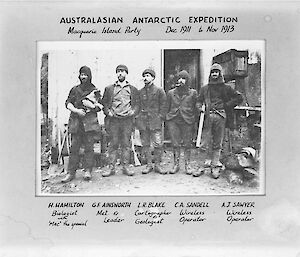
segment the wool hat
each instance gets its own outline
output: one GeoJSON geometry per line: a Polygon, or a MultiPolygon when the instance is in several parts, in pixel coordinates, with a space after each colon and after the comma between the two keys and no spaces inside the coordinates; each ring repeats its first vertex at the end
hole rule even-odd
{"type": "Polygon", "coordinates": [[[153,69],[147,68],[149,69],[145,69],[142,74],[143,77],[146,73],[150,74],[154,79],[156,76],[155,71],[153,69]]]}
{"type": "Polygon", "coordinates": [[[79,70],[80,75],[82,73],[83,73],[89,76],[90,78],[91,76],[91,69],[87,66],[82,66],[79,70]]]}
{"type": "Polygon", "coordinates": [[[92,77],[91,69],[87,66],[82,66],[79,70],[79,74],[83,73],[87,75],[89,79],[88,79],[91,83],[92,77]]]}
{"type": "Polygon", "coordinates": [[[223,69],[221,65],[217,63],[216,63],[212,64],[212,65],[210,69],[210,74],[212,71],[213,70],[218,70],[220,74],[219,75],[218,79],[217,80],[213,80],[210,75],[209,78],[209,84],[216,84],[223,83],[225,82],[223,73],[223,69]]]}
{"type": "Polygon", "coordinates": [[[185,70],[183,70],[179,72],[177,76],[177,79],[182,78],[186,79],[186,81],[189,81],[190,80],[190,76],[188,72],[185,70]]]}
{"type": "Polygon", "coordinates": [[[128,67],[125,65],[121,64],[116,67],[116,73],[118,70],[122,70],[126,71],[127,75],[128,73],[128,67]]]}
{"type": "Polygon", "coordinates": [[[210,71],[215,70],[219,70],[222,74],[222,66],[220,64],[216,63],[212,64],[212,65],[210,69],[210,71]]]}

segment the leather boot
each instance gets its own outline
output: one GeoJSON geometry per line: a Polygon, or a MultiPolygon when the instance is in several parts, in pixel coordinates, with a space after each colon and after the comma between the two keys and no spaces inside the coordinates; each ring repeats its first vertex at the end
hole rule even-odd
{"type": "Polygon", "coordinates": [[[221,167],[217,166],[214,167],[213,165],[211,169],[211,174],[214,179],[218,179],[220,177],[220,173],[221,167]]]}
{"type": "Polygon", "coordinates": [[[158,174],[163,174],[163,175],[167,174],[167,171],[162,168],[160,164],[160,162],[162,154],[162,150],[159,148],[154,148],[154,152],[155,164],[154,168],[155,172],[160,173],[158,174]]]}
{"type": "Polygon", "coordinates": [[[220,175],[220,171],[222,167],[222,163],[219,161],[221,152],[221,150],[214,150],[212,154],[212,158],[211,171],[212,176],[214,179],[218,179],[220,175]]]}
{"type": "Polygon", "coordinates": [[[192,173],[192,174],[194,177],[198,177],[204,174],[204,172],[205,168],[203,166],[199,166],[201,167],[197,167],[199,168],[192,173]]]}
{"type": "Polygon", "coordinates": [[[204,168],[210,168],[211,166],[212,160],[210,159],[206,159],[204,163],[204,168]]]}
{"type": "Polygon", "coordinates": [[[175,148],[173,152],[174,156],[174,164],[173,168],[170,172],[170,174],[173,174],[177,173],[180,169],[179,163],[180,153],[180,148],[176,148],[176,150],[175,148]]]}
{"type": "Polygon", "coordinates": [[[133,176],[135,174],[133,170],[129,169],[130,152],[130,150],[128,149],[124,149],[123,153],[122,170],[123,174],[127,175],[128,176],[133,176]]]}
{"type": "Polygon", "coordinates": [[[102,173],[102,177],[108,177],[114,175],[115,175],[116,171],[115,170],[115,164],[110,164],[109,166],[109,170],[107,170],[102,173]]]}
{"type": "Polygon", "coordinates": [[[123,174],[127,175],[128,176],[132,176],[136,173],[128,167],[130,166],[128,165],[123,165],[122,170],[123,174]]]}
{"type": "Polygon", "coordinates": [[[86,181],[92,180],[90,179],[92,178],[91,171],[89,169],[85,171],[84,174],[83,179],[86,181]]]}
{"type": "Polygon", "coordinates": [[[222,167],[222,163],[220,161],[221,150],[214,150],[212,153],[212,159],[211,166],[217,166],[222,167]]]}
{"type": "Polygon", "coordinates": [[[65,178],[64,178],[60,181],[63,183],[67,183],[73,180],[74,178],[75,180],[75,177],[76,171],[69,171],[65,178]]]}
{"type": "Polygon", "coordinates": [[[109,170],[103,172],[102,175],[103,177],[107,177],[111,176],[115,174],[115,170],[116,162],[117,152],[115,149],[113,152],[112,150],[110,154],[109,155],[110,161],[109,170]]]}
{"type": "Polygon", "coordinates": [[[144,153],[146,157],[147,164],[146,167],[147,168],[142,171],[142,174],[146,174],[150,173],[153,169],[152,160],[152,156],[150,150],[150,148],[148,147],[144,147],[144,153]]]}
{"type": "Polygon", "coordinates": [[[189,149],[185,149],[184,154],[185,168],[185,172],[187,175],[191,175],[192,173],[191,167],[190,166],[190,162],[191,150],[189,149]]]}

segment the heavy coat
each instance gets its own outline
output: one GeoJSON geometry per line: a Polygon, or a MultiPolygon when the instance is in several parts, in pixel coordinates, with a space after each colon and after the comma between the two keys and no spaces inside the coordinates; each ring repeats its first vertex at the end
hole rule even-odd
{"type": "Polygon", "coordinates": [[[142,130],[146,130],[147,126],[149,126],[150,130],[154,130],[161,129],[162,121],[165,117],[166,113],[166,95],[165,91],[161,88],[152,84],[148,87],[144,87],[139,91],[140,101],[140,112],[136,119],[136,125],[137,129],[142,130]]]}
{"type": "MultiPolygon", "coordinates": [[[[103,110],[104,114],[108,117],[108,114],[112,107],[113,100],[114,94],[114,88],[115,84],[114,84],[107,86],[105,89],[101,103],[103,104],[103,110]]],[[[139,113],[140,105],[139,93],[136,87],[129,85],[130,86],[131,98],[131,105],[132,109],[134,112],[132,116],[136,116],[139,113]]]]}
{"type": "Polygon", "coordinates": [[[166,121],[170,120],[175,117],[180,113],[186,123],[191,124],[195,123],[197,115],[199,112],[199,105],[197,102],[197,92],[195,89],[187,88],[183,93],[180,93],[180,89],[179,88],[175,88],[173,89],[168,91],[167,98],[167,108],[166,121]]]}
{"type": "MultiPolygon", "coordinates": [[[[71,133],[75,133],[79,132],[80,123],[82,123],[84,128],[85,133],[86,132],[93,131],[99,131],[100,127],[97,116],[97,112],[101,110],[97,106],[95,109],[91,109],[84,117],[80,117],[78,114],[71,112],[68,124],[69,132],[71,133]]],[[[82,100],[94,90],[96,90],[96,87],[91,83],[83,87],[80,84],[74,87],[70,90],[69,95],[65,103],[66,108],[68,104],[68,103],[72,103],[76,108],[86,109],[85,108],[82,103],[82,100]]]]}
{"type": "MultiPolygon", "coordinates": [[[[230,86],[224,83],[220,83],[223,85],[219,85],[223,102],[223,104],[226,114],[226,122],[225,126],[228,128],[233,129],[234,127],[234,107],[241,103],[243,100],[243,98],[241,94],[230,86]]],[[[209,84],[204,86],[200,89],[199,100],[201,106],[204,102],[205,104],[205,109],[206,117],[209,117],[209,113],[211,109],[210,95],[209,84]]],[[[206,123],[209,122],[209,119],[206,119],[206,123]]]]}

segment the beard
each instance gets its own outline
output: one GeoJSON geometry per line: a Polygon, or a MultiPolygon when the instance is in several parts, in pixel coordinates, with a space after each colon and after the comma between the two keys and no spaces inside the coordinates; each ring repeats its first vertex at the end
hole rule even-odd
{"type": "Polygon", "coordinates": [[[118,76],[118,80],[121,82],[123,82],[125,79],[125,77],[123,76],[118,76]]]}
{"type": "Polygon", "coordinates": [[[175,84],[177,85],[175,86],[180,87],[185,87],[187,85],[185,83],[179,82],[175,84]]]}
{"type": "Polygon", "coordinates": [[[210,75],[210,79],[214,81],[217,81],[220,77],[221,76],[220,72],[215,73],[217,72],[212,72],[210,75]]]}
{"type": "Polygon", "coordinates": [[[88,78],[82,78],[81,80],[80,78],[81,84],[86,84],[88,82],[88,78]]]}
{"type": "Polygon", "coordinates": [[[150,81],[146,80],[144,80],[144,83],[147,85],[151,84],[150,83],[150,81]]]}

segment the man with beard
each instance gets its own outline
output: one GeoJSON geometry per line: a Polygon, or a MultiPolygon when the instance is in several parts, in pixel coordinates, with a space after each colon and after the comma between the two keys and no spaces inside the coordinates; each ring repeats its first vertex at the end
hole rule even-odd
{"type": "Polygon", "coordinates": [[[71,144],[69,160],[67,171],[68,173],[62,181],[64,183],[72,181],[75,177],[79,162],[79,152],[82,145],[84,146],[84,180],[91,180],[91,174],[94,162],[94,140],[95,132],[100,130],[100,126],[97,117],[97,112],[101,110],[101,105],[98,103],[98,99],[88,100],[87,97],[94,92],[97,91],[95,86],[91,83],[92,77],[90,67],[84,66],[79,69],[79,79],[81,83],[70,90],[68,97],[65,103],[66,108],[71,111],[68,125],[69,133],[71,133],[71,144]]]}
{"type": "Polygon", "coordinates": [[[177,173],[180,169],[179,163],[180,153],[180,145],[183,140],[184,153],[185,169],[185,174],[191,175],[192,173],[190,165],[190,159],[192,143],[193,132],[193,128],[196,118],[199,113],[199,106],[197,103],[197,91],[189,87],[190,80],[190,76],[187,71],[183,70],[179,72],[176,87],[168,92],[167,97],[167,112],[166,119],[173,147],[174,159],[174,165],[172,171],[170,171],[171,175],[177,173]]]}
{"type": "MultiPolygon", "coordinates": [[[[210,158],[210,160],[205,163],[211,163],[211,173],[214,179],[219,178],[220,172],[222,165],[220,158],[225,129],[227,127],[233,130],[233,108],[242,102],[243,98],[241,94],[228,85],[225,84],[221,65],[216,63],[211,66],[209,79],[209,83],[200,89],[199,100],[200,105],[205,104],[205,125],[208,129],[211,136],[211,147],[209,147],[212,151],[210,158]]],[[[200,176],[204,171],[204,167],[200,166],[198,170],[193,173],[194,176],[200,176]]]]}
{"type": "Polygon", "coordinates": [[[163,170],[160,164],[162,153],[162,121],[165,117],[166,111],[166,95],[163,89],[154,85],[153,81],[155,78],[155,74],[154,70],[150,69],[145,69],[142,74],[145,85],[140,91],[140,108],[141,110],[136,120],[136,126],[140,132],[143,149],[147,160],[147,165],[146,170],[141,171],[143,174],[147,174],[153,170],[158,173],[166,175],[167,171],[163,170]],[[152,155],[150,149],[151,143],[154,149],[154,158],[155,164],[153,167],[152,160],[152,155]]]}
{"type": "Polygon", "coordinates": [[[129,83],[126,79],[128,72],[128,68],[124,65],[118,65],[116,68],[117,81],[113,84],[106,87],[103,95],[102,102],[104,108],[103,110],[106,116],[106,127],[111,138],[110,147],[110,169],[102,174],[103,177],[107,177],[115,174],[115,168],[117,157],[118,148],[121,147],[122,159],[122,167],[123,173],[129,176],[134,175],[134,171],[129,169],[129,164],[131,148],[131,134],[133,130],[133,120],[139,111],[139,94],[137,88],[129,84],[129,83]]]}

